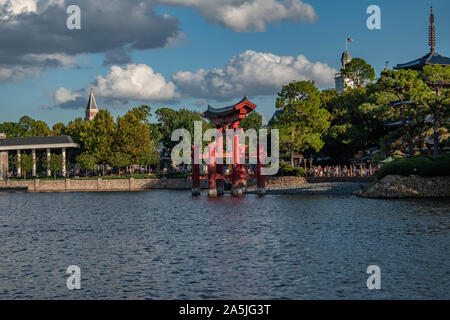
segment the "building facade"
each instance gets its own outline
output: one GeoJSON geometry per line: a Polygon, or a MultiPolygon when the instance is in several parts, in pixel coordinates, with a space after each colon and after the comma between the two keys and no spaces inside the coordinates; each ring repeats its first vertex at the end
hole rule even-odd
{"type": "MultiPolygon", "coordinates": [[[[355,86],[353,82],[350,78],[343,76],[342,72],[335,75],[335,88],[338,93],[340,93],[344,92],[346,88],[351,87],[349,88],[354,88],[355,86]]],[[[341,70],[345,68],[346,65],[352,61],[352,57],[350,52],[347,50],[345,51],[344,51],[341,57],[341,62],[342,68],[341,70]]]]}

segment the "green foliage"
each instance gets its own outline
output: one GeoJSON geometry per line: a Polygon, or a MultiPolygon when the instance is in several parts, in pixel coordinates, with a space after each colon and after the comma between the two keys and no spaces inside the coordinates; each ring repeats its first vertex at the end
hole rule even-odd
{"type": "Polygon", "coordinates": [[[346,66],[341,71],[344,77],[351,79],[355,85],[355,86],[360,87],[370,81],[373,81],[375,77],[375,72],[372,66],[366,63],[363,59],[359,58],[353,58],[350,63],[346,64],[346,66]]]}
{"type": "Polygon", "coordinates": [[[424,67],[422,74],[423,81],[430,87],[431,93],[427,98],[427,103],[430,109],[430,114],[432,118],[432,124],[428,124],[432,131],[434,144],[434,157],[437,157],[439,152],[440,137],[444,137],[448,134],[450,125],[448,120],[450,117],[450,67],[448,67],[437,65],[429,65],[424,67]]]}
{"type": "Polygon", "coordinates": [[[167,108],[161,108],[156,111],[157,119],[159,123],[159,133],[161,137],[161,141],[165,149],[170,153],[173,147],[179,143],[171,141],[172,133],[177,129],[185,129],[189,131],[193,139],[194,136],[194,121],[201,121],[203,133],[208,129],[215,127],[208,122],[205,121],[198,112],[187,110],[185,109],[175,110],[167,108]]]}
{"type": "Polygon", "coordinates": [[[8,122],[0,124],[0,132],[5,133],[8,138],[17,137],[33,137],[48,136],[52,135],[52,130],[50,130],[48,126],[45,122],[41,121],[37,121],[27,116],[23,116],[18,123],[8,122]]]}
{"type": "Polygon", "coordinates": [[[150,128],[148,124],[148,119],[151,115],[151,111],[150,107],[144,105],[130,110],[122,117],[117,117],[117,129],[113,149],[117,152],[128,155],[128,161],[134,163],[139,163],[143,154],[151,154],[154,149],[150,135],[150,128]]]}
{"type": "Polygon", "coordinates": [[[240,121],[240,127],[244,129],[244,130],[253,129],[258,133],[261,128],[262,128],[262,124],[263,116],[255,111],[253,111],[240,121]]]}
{"type": "Polygon", "coordinates": [[[402,175],[406,176],[411,175],[417,175],[430,177],[437,176],[450,176],[450,154],[446,154],[434,159],[429,157],[421,156],[401,159],[397,159],[391,162],[385,164],[377,173],[377,178],[380,179],[388,175],[402,175]]]}
{"type": "Polygon", "coordinates": [[[27,173],[31,171],[33,166],[33,161],[32,156],[28,154],[22,153],[19,158],[19,155],[16,155],[14,159],[14,163],[16,167],[20,167],[23,175],[24,177],[24,179],[26,179],[27,173]]]}
{"type": "Polygon", "coordinates": [[[63,136],[67,133],[65,133],[66,129],[65,125],[63,123],[59,122],[60,123],[56,123],[52,128],[52,135],[55,136],[63,136]]]}
{"type": "Polygon", "coordinates": [[[295,81],[283,87],[277,98],[276,107],[283,110],[276,121],[271,125],[275,128],[280,130],[280,146],[282,150],[288,148],[290,148],[291,160],[295,152],[301,152],[311,148],[318,152],[323,147],[324,143],[322,138],[329,128],[330,124],[330,113],[321,106],[320,93],[313,81],[295,81]]]}
{"type": "Polygon", "coordinates": [[[151,151],[153,152],[144,153],[140,156],[138,164],[145,166],[154,166],[158,164],[160,160],[160,157],[159,152],[155,151],[151,151]]]}
{"type": "Polygon", "coordinates": [[[111,156],[109,163],[114,167],[121,168],[131,164],[131,162],[129,154],[124,153],[120,152],[114,152],[111,156]]]}
{"type": "Polygon", "coordinates": [[[87,122],[85,126],[85,131],[80,133],[81,139],[84,143],[84,147],[87,152],[95,157],[100,164],[108,164],[112,153],[116,130],[114,119],[108,110],[100,110],[92,122],[87,122]]]}
{"type": "Polygon", "coordinates": [[[93,156],[87,153],[82,153],[76,157],[76,160],[80,167],[80,168],[85,169],[92,170],[96,168],[97,164],[96,158],[93,156]]]}
{"type": "Polygon", "coordinates": [[[324,137],[325,145],[322,152],[332,158],[341,162],[345,162],[347,158],[352,158],[354,154],[361,150],[378,145],[381,137],[386,134],[383,125],[383,121],[369,108],[364,108],[370,100],[370,97],[373,87],[368,88],[360,88],[348,89],[340,95],[334,90],[324,90],[321,94],[321,101],[324,108],[328,110],[331,115],[331,126],[324,137]]]}
{"type": "Polygon", "coordinates": [[[35,121],[32,125],[30,135],[34,137],[52,136],[52,132],[46,123],[42,121],[35,121]]]}
{"type": "Polygon", "coordinates": [[[290,176],[305,177],[307,176],[307,172],[304,168],[298,167],[294,167],[287,163],[283,162],[281,162],[279,166],[279,170],[277,174],[277,176],[290,176]]]}
{"type": "Polygon", "coordinates": [[[56,154],[51,154],[49,163],[49,167],[51,171],[52,171],[54,175],[54,179],[56,179],[56,175],[58,171],[62,170],[62,155],[56,154]]]}

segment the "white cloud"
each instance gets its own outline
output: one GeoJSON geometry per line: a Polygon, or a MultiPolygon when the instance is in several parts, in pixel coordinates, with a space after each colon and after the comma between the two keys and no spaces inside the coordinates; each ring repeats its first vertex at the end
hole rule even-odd
{"type": "Polygon", "coordinates": [[[313,7],[309,4],[305,3],[300,0],[199,0],[158,0],[158,2],[170,5],[194,7],[208,22],[217,23],[225,27],[238,32],[243,32],[256,30],[259,31],[264,31],[267,24],[279,23],[280,21],[287,20],[295,22],[308,22],[313,23],[318,20],[318,16],[313,7]]]}
{"type": "Polygon", "coordinates": [[[179,97],[175,90],[175,86],[173,82],[167,82],[162,74],[154,72],[152,68],[144,64],[129,64],[123,67],[117,66],[112,66],[105,77],[99,75],[94,82],[93,86],[96,96],[108,99],[129,100],[140,100],[167,101],[176,99],[179,97]]]}
{"type": "Polygon", "coordinates": [[[64,0],[0,0],[0,13],[2,13],[0,16],[0,21],[5,22],[13,23],[17,22],[15,18],[19,15],[23,14],[40,13],[44,11],[51,6],[57,6],[61,8],[64,6],[64,0]]]}
{"type": "Polygon", "coordinates": [[[81,95],[80,93],[75,93],[70,90],[63,87],[60,87],[55,93],[53,98],[55,105],[58,105],[70,102],[76,101],[78,97],[82,96],[81,95]]]}
{"type": "Polygon", "coordinates": [[[34,67],[13,66],[11,67],[1,67],[0,65],[0,82],[17,82],[21,81],[30,76],[32,76],[37,77],[39,73],[38,69],[34,67]]]}
{"type": "Polygon", "coordinates": [[[64,54],[29,54],[23,56],[21,61],[18,61],[23,64],[14,64],[10,65],[4,64],[0,64],[0,82],[18,82],[30,77],[39,77],[40,72],[42,69],[53,68],[74,68],[78,66],[75,57],[64,54]]]}
{"type": "Polygon", "coordinates": [[[280,56],[270,53],[262,53],[249,50],[239,55],[234,57],[227,63],[223,69],[219,69],[207,70],[201,69],[195,72],[181,71],[176,73],[173,77],[173,81],[184,95],[199,98],[223,100],[245,96],[272,95],[277,93],[282,86],[294,80],[314,80],[319,88],[332,86],[334,82],[334,76],[337,71],[324,63],[318,62],[310,62],[305,56],[301,55],[296,57],[288,56],[280,56]]]}
{"type": "Polygon", "coordinates": [[[172,81],[167,82],[162,74],[154,72],[152,68],[144,64],[128,64],[122,67],[117,65],[111,66],[106,76],[98,75],[94,81],[86,86],[86,88],[73,91],[62,87],[55,92],[53,98],[55,106],[62,108],[78,108],[85,107],[89,96],[90,88],[93,88],[95,97],[103,101],[124,103],[123,102],[129,100],[160,101],[172,101],[178,99],[179,95],[175,90],[175,85],[172,81]]]}

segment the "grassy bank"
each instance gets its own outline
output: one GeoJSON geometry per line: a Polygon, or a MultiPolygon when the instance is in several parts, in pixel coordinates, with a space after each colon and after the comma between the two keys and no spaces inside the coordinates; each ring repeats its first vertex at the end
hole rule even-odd
{"type": "Polygon", "coordinates": [[[377,179],[379,180],[388,175],[403,175],[401,176],[417,175],[425,177],[444,176],[450,176],[450,154],[445,154],[435,159],[431,157],[427,157],[421,156],[395,160],[384,165],[377,173],[377,179]]]}

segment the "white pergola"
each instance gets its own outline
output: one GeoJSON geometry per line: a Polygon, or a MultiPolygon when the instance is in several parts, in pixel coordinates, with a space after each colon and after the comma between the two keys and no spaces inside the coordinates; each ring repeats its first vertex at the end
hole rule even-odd
{"type": "MultiPolygon", "coordinates": [[[[51,176],[50,165],[51,149],[60,149],[62,157],[62,173],[65,177],[67,173],[66,168],[66,150],[69,148],[79,148],[78,144],[73,142],[72,138],[69,136],[58,136],[56,137],[38,137],[16,138],[0,138],[0,180],[4,179],[8,170],[8,158],[9,152],[15,152],[20,160],[21,152],[25,150],[31,150],[33,162],[32,171],[33,178],[37,175],[36,162],[36,151],[41,150],[46,150],[47,156],[47,175],[51,176]]],[[[21,175],[21,170],[20,165],[17,168],[17,175],[21,175]]]]}

